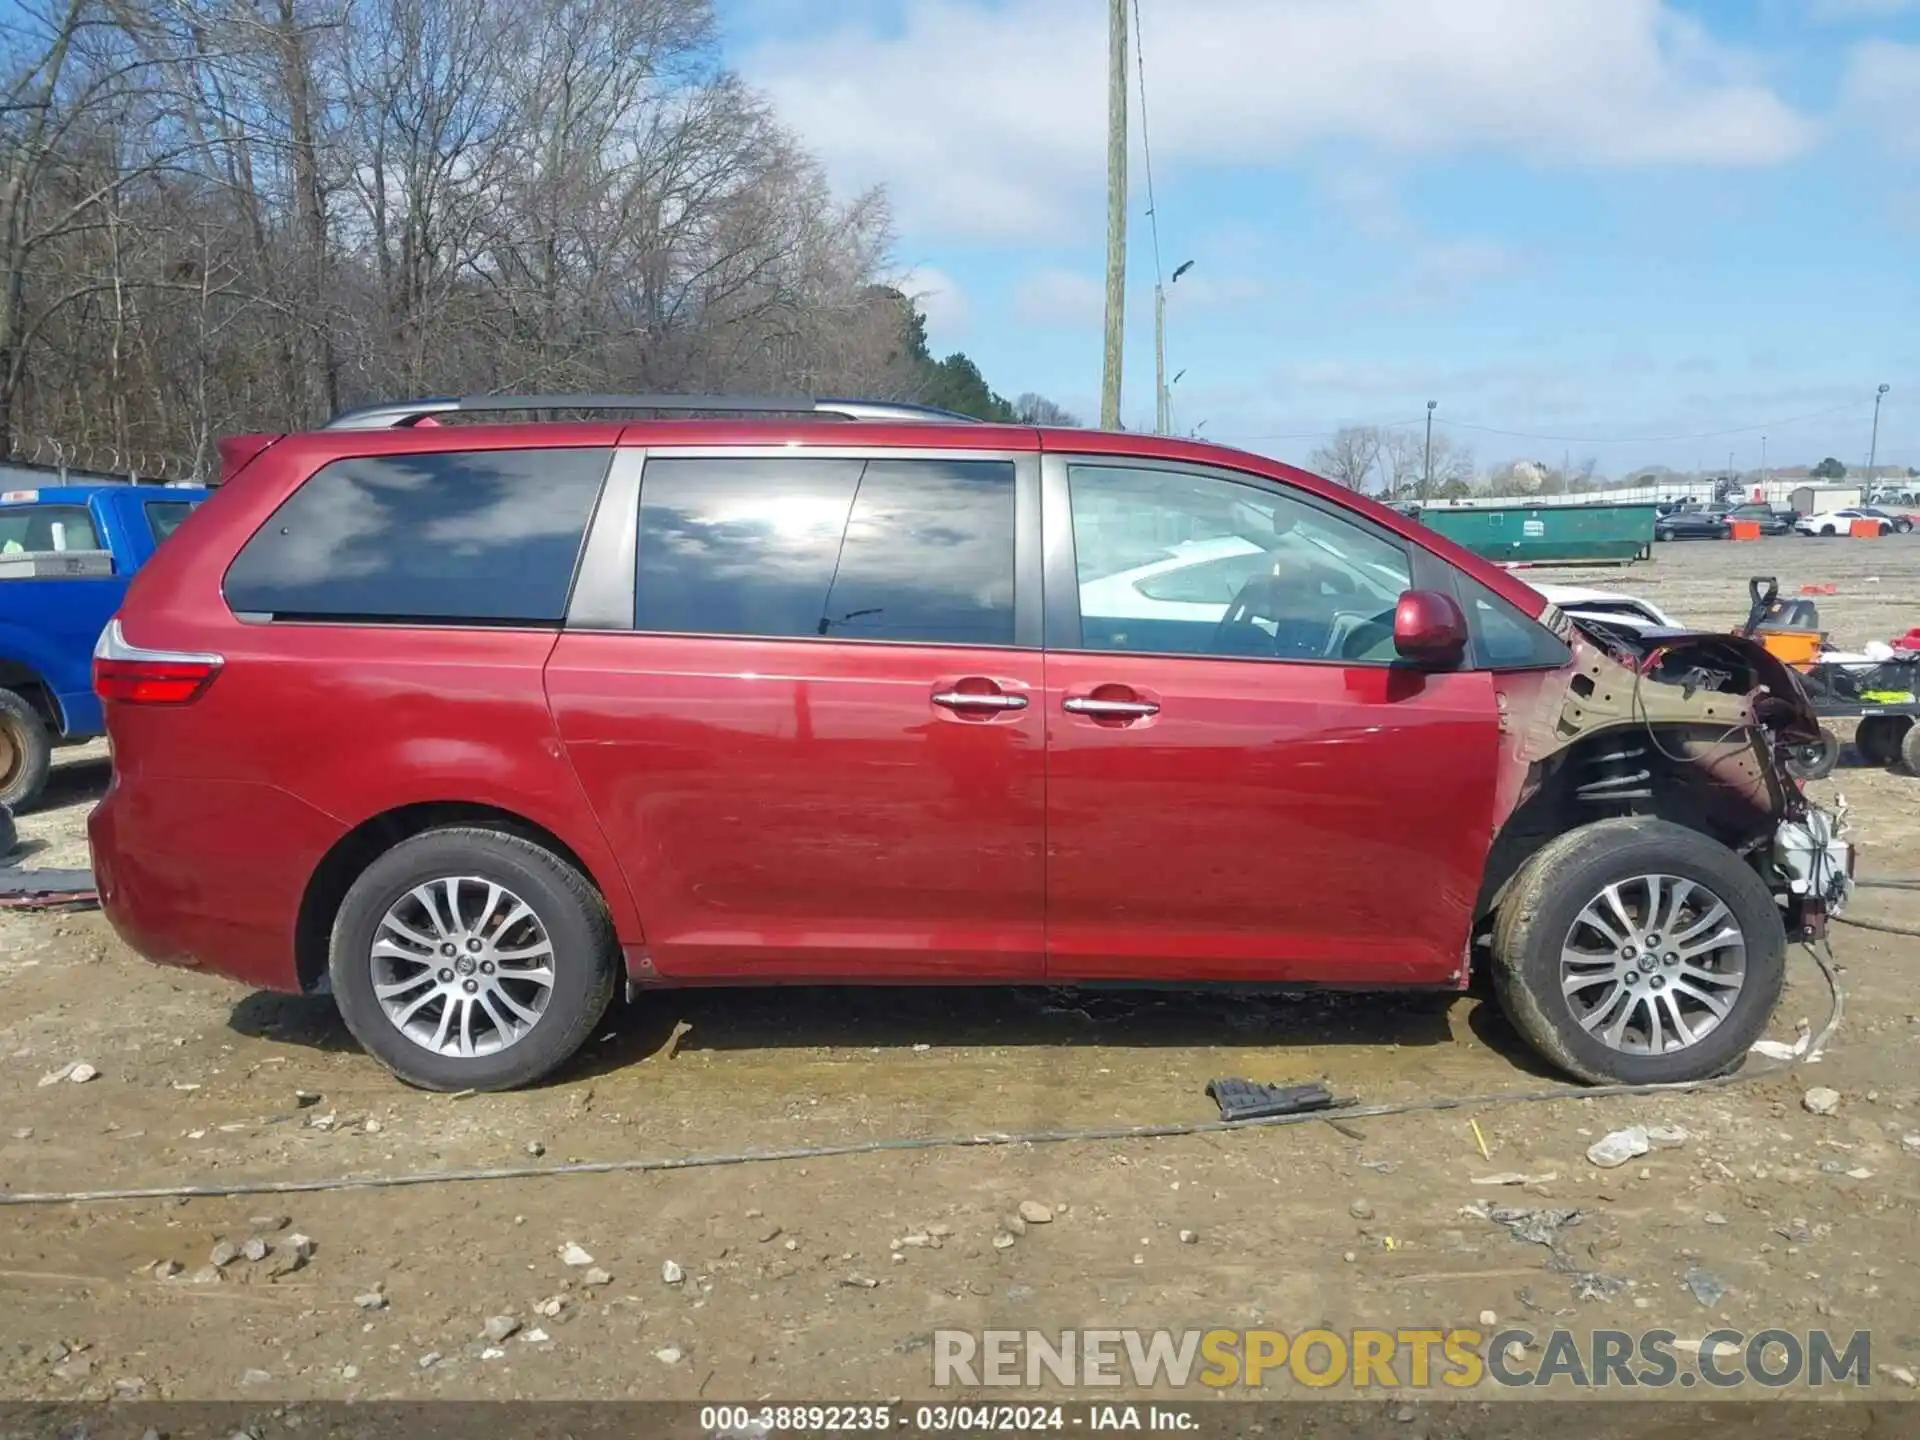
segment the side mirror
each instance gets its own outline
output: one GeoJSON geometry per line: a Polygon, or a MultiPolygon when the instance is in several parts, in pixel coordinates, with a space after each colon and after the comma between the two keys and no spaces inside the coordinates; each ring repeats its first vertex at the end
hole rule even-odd
{"type": "Polygon", "coordinates": [[[1422,670],[1442,671],[1456,668],[1464,658],[1467,644],[1467,624],[1461,609],[1451,596],[1437,591],[1414,589],[1401,593],[1394,612],[1394,639],[1396,651],[1401,659],[1422,670]]]}

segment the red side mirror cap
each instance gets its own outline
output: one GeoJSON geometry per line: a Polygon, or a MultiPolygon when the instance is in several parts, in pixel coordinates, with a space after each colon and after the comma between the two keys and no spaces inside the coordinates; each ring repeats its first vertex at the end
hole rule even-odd
{"type": "Polygon", "coordinates": [[[1414,589],[1406,591],[1399,597],[1394,614],[1394,638],[1396,650],[1401,659],[1422,669],[1439,671],[1457,668],[1465,656],[1468,638],[1466,620],[1459,606],[1451,596],[1438,591],[1414,589]]]}

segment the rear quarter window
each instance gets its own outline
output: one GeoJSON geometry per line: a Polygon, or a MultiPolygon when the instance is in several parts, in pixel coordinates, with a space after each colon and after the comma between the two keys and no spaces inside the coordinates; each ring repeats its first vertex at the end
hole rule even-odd
{"type": "Polygon", "coordinates": [[[178,501],[157,501],[147,503],[144,508],[147,522],[153,541],[157,545],[170,537],[194,507],[192,502],[178,501]]]}
{"type": "Polygon", "coordinates": [[[564,616],[582,540],[613,451],[607,447],[422,453],[337,460],[316,472],[277,509],[237,556],[225,577],[225,596],[235,612],[292,620],[558,625],[564,616]]]}

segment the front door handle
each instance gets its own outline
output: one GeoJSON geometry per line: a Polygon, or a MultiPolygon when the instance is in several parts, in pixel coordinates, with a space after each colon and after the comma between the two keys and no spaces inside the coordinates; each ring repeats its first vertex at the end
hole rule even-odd
{"type": "Polygon", "coordinates": [[[1066,712],[1102,718],[1142,718],[1158,714],[1161,707],[1153,701],[1106,699],[1087,697],[1069,697],[1062,702],[1066,712]]]}
{"type": "Polygon", "coordinates": [[[1025,695],[990,692],[981,693],[946,690],[931,695],[931,703],[956,711],[1011,711],[1027,708],[1028,700],[1025,695]]]}

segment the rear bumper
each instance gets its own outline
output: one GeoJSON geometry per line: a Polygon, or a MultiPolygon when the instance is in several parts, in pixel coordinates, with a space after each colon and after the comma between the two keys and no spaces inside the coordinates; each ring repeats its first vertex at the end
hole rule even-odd
{"type": "Polygon", "coordinates": [[[117,777],[87,823],[97,887],[106,917],[126,943],[152,962],[209,971],[262,988],[293,993],[301,989],[295,954],[296,924],[307,883],[327,850],[346,830],[339,822],[288,793],[271,786],[243,782],[117,777]]]}

